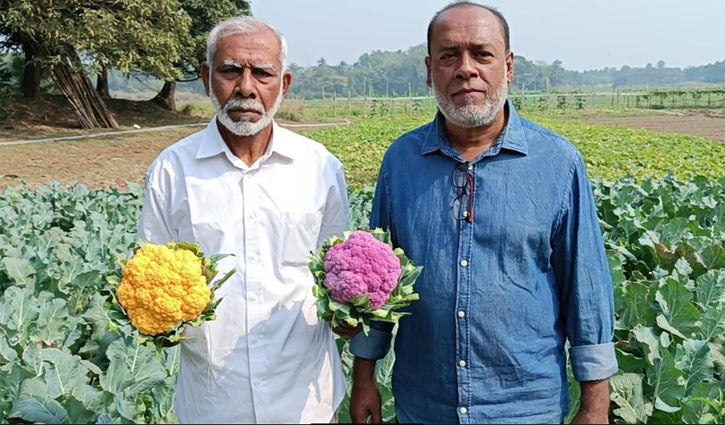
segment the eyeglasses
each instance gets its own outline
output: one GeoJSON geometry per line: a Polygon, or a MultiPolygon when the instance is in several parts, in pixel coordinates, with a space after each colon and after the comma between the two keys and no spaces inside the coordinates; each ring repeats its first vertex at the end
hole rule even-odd
{"type": "Polygon", "coordinates": [[[455,219],[461,221],[465,220],[469,223],[473,223],[474,211],[473,207],[475,192],[475,181],[472,172],[474,166],[467,161],[456,166],[453,173],[453,185],[458,190],[458,194],[453,202],[453,213],[455,219]]]}

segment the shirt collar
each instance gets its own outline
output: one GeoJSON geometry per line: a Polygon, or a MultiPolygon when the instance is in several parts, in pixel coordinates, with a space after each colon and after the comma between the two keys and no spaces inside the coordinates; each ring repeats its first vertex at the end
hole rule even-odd
{"type": "MultiPolygon", "coordinates": [[[[230,150],[224,141],[219,131],[216,116],[215,115],[204,131],[204,136],[197,151],[196,158],[200,159],[212,157],[223,153],[233,162],[235,157],[230,150]]],[[[273,131],[271,140],[266,153],[263,155],[262,159],[266,159],[273,153],[292,161],[298,153],[297,148],[293,141],[289,140],[286,133],[288,130],[283,129],[273,120],[273,131]]]]}
{"type": "MultiPolygon", "coordinates": [[[[499,137],[495,142],[491,149],[496,153],[501,149],[506,149],[527,155],[528,151],[528,142],[522,127],[521,119],[512,103],[507,99],[506,106],[509,112],[508,120],[506,126],[499,137]]],[[[427,136],[423,142],[421,149],[421,154],[425,155],[438,150],[444,151],[452,149],[445,127],[445,118],[442,113],[438,111],[427,136]]]]}

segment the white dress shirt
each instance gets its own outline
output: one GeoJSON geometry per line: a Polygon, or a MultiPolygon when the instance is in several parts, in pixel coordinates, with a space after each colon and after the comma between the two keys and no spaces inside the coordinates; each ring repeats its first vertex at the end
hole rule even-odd
{"type": "Polygon", "coordinates": [[[308,268],[310,252],[315,250],[329,237],[342,234],[349,226],[347,191],[342,164],[320,144],[273,124],[273,135],[266,153],[250,167],[232,154],[220,135],[215,117],[206,128],[176,143],[162,152],[149,169],[146,181],[146,192],[139,230],[140,236],[160,245],[172,240],[199,243],[205,255],[234,254],[220,262],[220,277],[233,267],[238,271],[216,294],[223,299],[217,310],[217,319],[197,328],[187,327],[187,339],[181,345],[181,365],[176,398],[176,412],[181,423],[291,423],[330,422],[345,393],[346,384],[335,342],[328,325],[318,321],[312,292],[313,278],[308,268]]]}

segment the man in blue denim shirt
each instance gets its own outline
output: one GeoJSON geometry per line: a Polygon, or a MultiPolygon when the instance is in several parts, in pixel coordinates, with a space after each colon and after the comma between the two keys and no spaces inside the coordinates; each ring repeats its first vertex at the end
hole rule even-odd
{"type": "MultiPolygon", "coordinates": [[[[607,423],[609,398],[608,378],[618,370],[613,344],[613,291],[593,197],[583,159],[567,140],[520,117],[505,95],[513,76],[514,57],[509,48],[507,23],[496,10],[470,3],[455,3],[445,8],[432,19],[428,32],[429,56],[426,60],[429,84],[434,90],[440,111],[433,122],[403,136],[388,149],[380,170],[370,226],[390,228],[395,245],[402,247],[411,259],[424,268],[415,288],[422,298],[408,309],[413,315],[400,321],[396,339],[393,387],[399,422],[468,423],[561,423],[570,406],[566,370],[566,341],[575,377],[582,385],[581,407],[575,423],[607,423]]],[[[380,421],[380,396],[374,384],[374,362],[384,356],[390,347],[391,327],[378,322],[367,337],[360,334],[352,340],[351,350],[356,356],[350,413],[355,422],[380,421]]]]}

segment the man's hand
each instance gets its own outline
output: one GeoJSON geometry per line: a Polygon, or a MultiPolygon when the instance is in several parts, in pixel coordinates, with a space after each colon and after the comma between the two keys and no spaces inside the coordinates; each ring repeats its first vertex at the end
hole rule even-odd
{"type": "Polygon", "coordinates": [[[344,323],[339,326],[332,329],[335,333],[347,339],[351,339],[352,338],[362,331],[362,324],[355,327],[352,327],[344,323]]]}
{"type": "Polygon", "coordinates": [[[581,382],[581,407],[578,413],[571,422],[574,424],[608,424],[608,418],[610,398],[609,389],[609,381],[607,380],[585,382],[581,382]]]}
{"type": "Polygon", "coordinates": [[[374,377],[375,367],[375,361],[356,358],[354,363],[353,380],[353,387],[350,402],[350,415],[353,423],[367,423],[368,418],[372,416],[372,423],[382,423],[381,404],[382,406],[381,397],[376,385],[374,377]]]}

